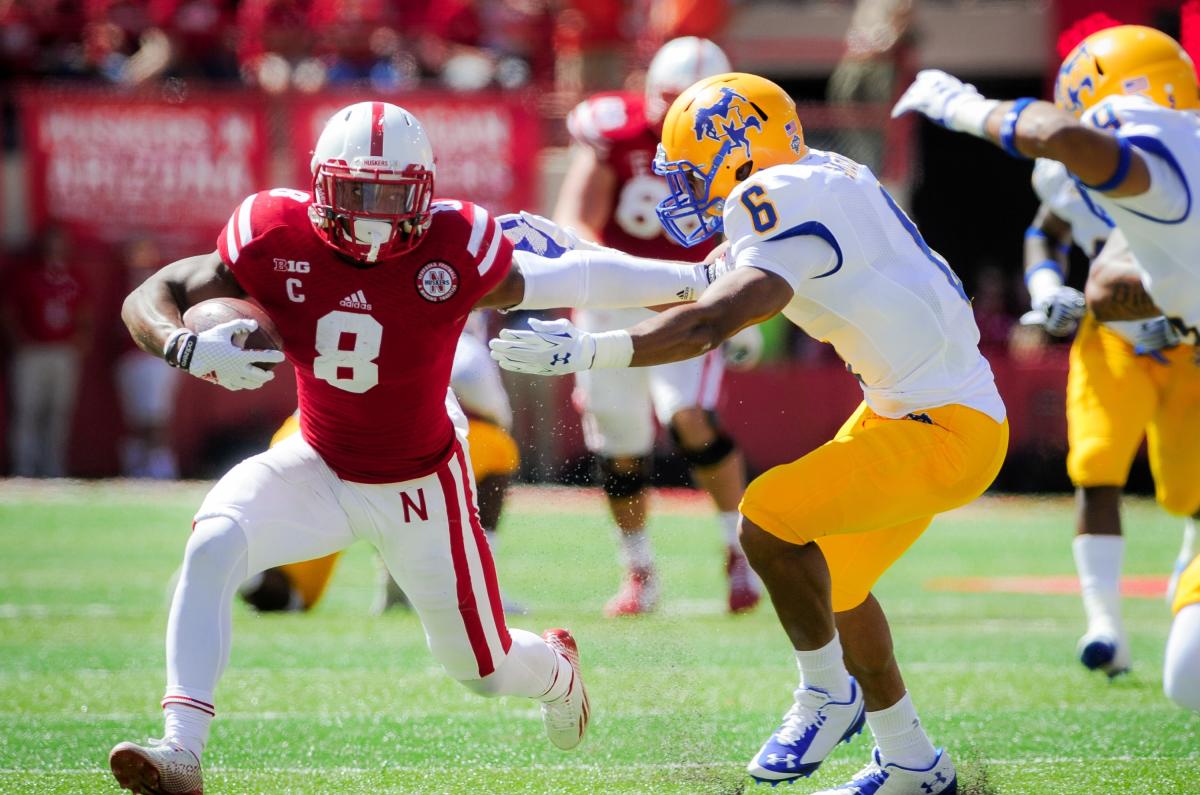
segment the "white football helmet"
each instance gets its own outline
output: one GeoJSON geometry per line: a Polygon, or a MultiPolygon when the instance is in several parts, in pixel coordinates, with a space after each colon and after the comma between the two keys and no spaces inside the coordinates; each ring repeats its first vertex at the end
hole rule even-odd
{"type": "Polygon", "coordinates": [[[326,124],[316,144],[310,166],[313,176],[313,201],[309,215],[319,235],[339,251],[367,263],[408,252],[417,246],[430,223],[435,167],[431,144],[417,119],[401,107],[385,102],[361,102],[338,110],[326,124]]]}
{"type": "Polygon", "coordinates": [[[645,115],[651,124],[659,123],[676,97],[699,80],[716,75],[733,71],[728,57],[720,47],[710,40],[693,36],[672,39],[659,49],[650,63],[645,80],[645,115]]]}

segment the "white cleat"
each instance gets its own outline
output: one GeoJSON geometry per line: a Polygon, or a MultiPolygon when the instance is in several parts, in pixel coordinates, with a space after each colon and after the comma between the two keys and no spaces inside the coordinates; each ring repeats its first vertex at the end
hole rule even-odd
{"type": "Polygon", "coordinates": [[[835,788],[820,791],[813,795],[954,795],[958,792],[955,766],[949,756],[944,750],[939,749],[933,763],[929,767],[922,769],[907,768],[897,764],[884,762],[877,747],[872,754],[872,762],[862,769],[847,783],[835,788]]]}
{"type": "Polygon", "coordinates": [[[1098,670],[1104,672],[1110,679],[1130,671],[1131,667],[1131,656],[1127,639],[1110,632],[1094,632],[1090,631],[1081,637],[1077,645],[1077,653],[1082,664],[1090,670],[1098,670]]]}
{"type": "Polygon", "coordinates": [[[122,742],[113,748],[109,756],[110,768],[120,787],[129,790],[137,795],[204,795],[200,760],[190,751],[168,741],[150,739],[148,748],[129,742],[122,742]]]}
{"type": "Polygon", "coordinates": [[[550,741],[559,749],[570,750],[579,745],[583,738],[589,721],[590,707],[587,694],[580,672],[579,655],[575,641],[567,629],[548,629],[541,636],[549,646],[567,660],[571,669],[571,680],[564,695],[552,702],[543,702],[541,708],[544,725],[550,741]]]}
{"type": "Polygon", "coordinates": [[[843,701],[835,700],[827,691],[813,687],[797,689],[794,693],[794,702],[777,730],[770,736],[747,766],[747,772],[755,781],[772,785],[812,775],[839,743],[851,741],[855,735],[862,732],[865,722],[865,708],[863,697],[855,679],[850,677],[850,696],[843,701]]]}

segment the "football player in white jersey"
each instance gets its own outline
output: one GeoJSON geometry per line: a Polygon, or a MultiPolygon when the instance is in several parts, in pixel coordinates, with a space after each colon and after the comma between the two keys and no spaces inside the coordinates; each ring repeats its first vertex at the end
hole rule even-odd
{"type": "MultiPolygon", "coordinates": [[[[1097,320],[1138,320],[1164,314],[1180,340],[1181,358],[1194,357],[1200,332],[1200,223],[1196,223],[1193,192],[1200,183],[1200,103],[1194,64],[1182,47],[1168,35],[1147,27],[1127,25],[1096,32],[1084,40],[1064,60],[1057,79],[1055,105],[1027,98],[1008,103],[983,97],[972,87],[937,69],[921,72],[893,109],[893,115],[915,110],[948,128],[990,140],[1016,157],[1044,157],[1063,163],[1081,187],[1081,196],[1112,221],[1127,241],[1133,259],[1100,257],[1091,267],[1086,290],[1087,306],[1097,320]]],[[[1200,705],[1200,668],[1188,652],[1200,647],[1200,624],[1176,595],[1176,624],[1167,653],[1164,680],[1167,693],[1183,704],[1200,705]]],[[[1194,425],[1180,441],[1192,448],[1199,433],[1194,425]]],[[[1200,504],[1189,504],[1180,512],[1194,514],[1200,504]]],[[[1200,481],[1199,471],[1190,474],[1191,484],[1200,481]]]]}
{"type": "Polygon", "coordinates": [[[1190,514],[1200,491],[1200,447],[1190,442],[1197,431],[1190,418],[1200,416],[1200,372],[1186,346],[1180,347],[1166,318],[1101,323],[1083,315],[1084,295],[1063,284],[1071,238],[1091,258],[1104,247],[1104,259],[1131,256],[1120,234],[1105,248],[1112,227],[1106,217],[1093,212],[1061,162],[1039,158],[1031,182],[1042,203],[1025,237],[1026,280],[1034,308],[1026,317],[1039,323],[1053,336],[1067,336],[1082,322],[1071,349],[1066,408],[1069,446],[1066,466],[1077,495],[1076,535],[1073,546],[1088,627],[1078,644],[1079,658],[1086,667],[1114,676],[1129,670],[1131,658],[1120,612],[1120,581],[1124,544],[1119,506],[1130,467],[1143,437],[1147,437],[1159,503],[1169,512],[1184,512],[1184,538],[1168,590],[1168,602],[1173,600],[1174,585],[1193,556],[1195,524],[1190,514]]]}
{"type": "MultiPolygon", "coordinates": [[[[656,608],[660,589],[650,540],[645,530],[649,502],[647,490],[655,436],[654,417],[666,428],[697,483],[713,498],[726,545],[725,565],[728,582],[728,610],[735,613],[752,609],[761,598],[761,590],[737,540],[737,505],[745,486],[744,459],[733,438],[720,427],[715,414],[728,353],[746,354],[747,344],[725,346],[702,357],[639,371],[618,370],[578,373],[572,400],[582,416],[585,445],[595,458],[599,477],[608,500],[625,574],[620,591],[605,605],[608,616],[638,615],[656,608]]],[[[706,39],[689,36],[668,41],[654,56],[647,71],[645,92],[610,92],[590,97],[573,109],[566,122],[575,144],[554,214],[555,220],[586,238],[639,257],[701,261],[717,241],[688,250],[666,235],[653,210],[669,193],[665,180],[651,171],[662,122],[669,103],[696,80],[730,70],[730,61],[718,45],[706,39]]],[[[577,310],[572,320],[586,331],[604,331],[632,326],[654,314],[643,308],[577,310]]],[[[762,334],[753,326],[743,335],[760,340],[762,334]]]]}
{"type": "MultiPolygon", "coordinates": [[[[957,780],[951,757],[927,738],[894,659],[887,619],[871,591],[879,578],[923,532],[935,514],[966,504],[984,492],[998,472],[1007,448],[1008,424],[990,367],[978,350],[979,333],[963,285],[868,169],[839,155],[807,149],[794,103],[778,85],[755,75],[732,73],[701,80],[679,96],[667,114],[655,170],[666,176],[673,192],[657,209],[667,232],[686,245],[724,231],[731,246],[713,270],[719,274],[694,303],[670,308],[631,329],[588,333],[564,321],[530,321],[531,331],[505,331],[491,343],[494,358],[510,370],[547,375],[590,369],[651,366],[701,355],[745,327],[781,313],[809,334],[832,344],[863,388],[865,401],[829,443],[752,481],[741,502],[740,539],[796,651],[801,681],[782,723],[747,766],[751,777],[774,784],[810,775],[836,746],[870,725],[877,745],[866,766],[846,784],[824,795],[937,795],[956,792],[957,780]]],[[[632,275],[622,286],[627,295],[647,288],[632,275]]]]}

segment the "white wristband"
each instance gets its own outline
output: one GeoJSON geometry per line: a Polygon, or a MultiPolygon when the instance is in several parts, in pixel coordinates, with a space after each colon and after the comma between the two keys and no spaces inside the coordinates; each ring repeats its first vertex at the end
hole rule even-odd
{"type": "Polygon", "coordinates": [[[956,131],[968,133],[981,138],[986,137],[985,124],[987,119],[995,108],[1000,104],[999,100],[987,99],[980,97],[974,97],[967,99],[963,99],[956,104],[946,118],[947,127],[956,131]]]}
{"type": "Polygon", "coordinates": [[[611,331],[590,334],[595,344],[595,351],[591,369],[625,368],[630,366],[633,353],[633,346],[632,339],[628,331],[622,329],[611,331]]]}
{"type": "Polygon", "coordinates": [[[1056,271],[1047,267],[1041,267],[1029,274],[1027,282],[1027,288],[1031,298],[1031,304],[1036,305],[1050,297],[1055,292],[1063,286],[1063,279],[1056,271]]]}

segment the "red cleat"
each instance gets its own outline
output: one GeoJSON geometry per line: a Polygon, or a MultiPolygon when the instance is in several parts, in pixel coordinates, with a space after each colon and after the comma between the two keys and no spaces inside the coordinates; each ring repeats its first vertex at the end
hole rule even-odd
{"type": "Polygon", "coordinates": [[[657,575],[652,568],[636,568],[628,571],[625,579],[619,591],[607,604],[604,611],[606,616],[611,617],[629,616],[649,613],[656,609],[659,595],[657,575]]]}
{"type": "Polygon", "coordinates": [[[728,606],[730,612],[735,614],[752,610],[761,599],[761,589],[760,582],[742,551],[734,547],[730,547],[727,554],[726,569],[729,583],[728,606]]]}

